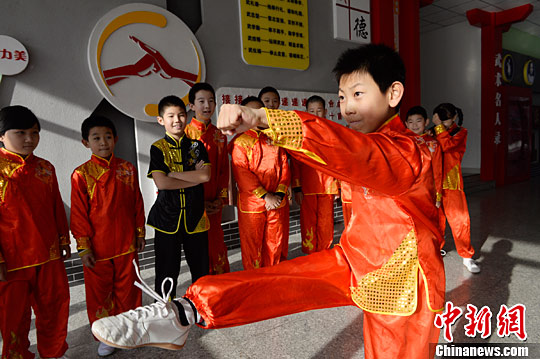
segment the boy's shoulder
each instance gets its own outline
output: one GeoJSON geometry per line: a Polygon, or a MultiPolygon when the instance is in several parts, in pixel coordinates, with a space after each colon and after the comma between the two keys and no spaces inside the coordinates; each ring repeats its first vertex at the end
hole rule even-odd
{"type": "Polygon", "coordinates": [[[255,132],[250,130],[236,136],[231,142],[233,146],[237,146],[242,148],[247,149],[251,148],[258,140],[259,139],[255,132]]]}

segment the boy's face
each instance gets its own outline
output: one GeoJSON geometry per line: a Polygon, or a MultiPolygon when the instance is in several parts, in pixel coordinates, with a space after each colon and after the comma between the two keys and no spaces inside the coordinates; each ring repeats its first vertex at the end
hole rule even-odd
{"type": "Polygon", "coordinates": [[[399,82],[394,82],[385,93],[382,93],[378,86],[370,74],[363,72],[355,72],[341,76],[339,83],[339,88],[340,110],[342,115],[347,122],[350,128],[363,133],[370,133],[375,131],[387,120],[395,113],[394,108],[398,105],[403,93],[403,85],[399,82]]]}
{"type": "Polygon", "coordinates": [[[406,121],[406,127],[413,132],[418,135],[422,135],[425,131],[426,126],[428,122],[422,115],[418,114],[413,114],[408,117],[406,121]]]}
{"type": "Polygon", "coordinates": [[[261,100],[264,104],[266,108],[271,109],[278,109],[280,105],[280,101],[278,96],[276,93],[272,92],[266,92],[261,96],[261,100]]]}
{"type": "Polygon", "coordinates": [[[196,119],[206,123],[210,122],[212,116],[215,110],[216,105],[214,96],[211,91],[205,90],[199,90],[195,95],[194,103],[190,105],[191,110],[195,112],[196,119]]]}
{"type": "Polygon", "coordinates": [[[98,126],[90,129],[88,137],[88,140],[82,140],[83,145],[91,150],[94,155],[107,159],[111,156],[114,151],[115,145],[117,141],[117,137],[114,136],[113,131],[108,127],[102,126],[98,126]]]}
{"type": "Polygon", "coordinates": [[[22,156],[26,156],[33,153],[39,142],[40,137],[39,132],[38,126],[36,123],[34,126],[28,129],[15,129],[7,130],[4,135],[0,136],[0,141],[4,143],[4,146],[8,151],[16,153],[22,156]]]}
{"type": "Polygon", "coordinates": [[[184,130],[186,126],[187,118],[186,113],[184,109],[178,106],[170,106],[165,108],[163,112],[163,116],[157,116],[158,123],[165,127],[165,130],[173,137],[178,140],[184,135],[184,130]]]}
{"type": "Polygon", "coordinates": [[[307,108],[307,112],[315,115],[318,117],[322,118],[326,118],[327,111],[321,102],[316,101],[308,104],[307,108]]]}

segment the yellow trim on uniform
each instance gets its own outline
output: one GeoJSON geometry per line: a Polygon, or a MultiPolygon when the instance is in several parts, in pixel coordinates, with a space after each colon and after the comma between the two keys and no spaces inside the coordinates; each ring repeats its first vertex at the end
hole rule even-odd
{"type": "Polygon", "coordinates": [[[434,130],[435,130],[436,135],[438,135],[446,131],[446,127],[442,124],[438,124],[440,125],[435,126],[434,130]]]}
{"type": "Polygon", "coordinates": [[[444,304],[442,308],[438,309],[433,309],[431,306],[431,304],[429,298],[429,291],[428,282],[422,267],[420,265],[418,266],[421,274],[422,275],[425,288],[426,296],[426,300],[428,307],[429,310],[433,312],[440,312],[444,310],[444,304]]]}
{"type": "Polygon", "coordinates": [[[276,192],[278,192],[282,193],[287,194],[288,190],[288,186],[283,184],[279,184],[276,190],[276,192]]]}
{"type": "Polygon", "coordinates": [[[91,249],[89,248],[83,250],[79,252],[78,253],[79,257],[81,258],[86,255],[92,253],[93,253],[91,249]]]}
{"type": "Polygon", "coordinates": [[[81,237],[76,239],[77,245],[77,250],[84,250],[89,249],[92,247],[90,238],[88,237],[81,237]]]}
{"type": "Polygon", "coordinates": [[[294,111],[275,110],[264,108],[266,115],[269,128],[262,131],[272,140],[274,145],[288,149],[304,153],[305,155],[322,164],[326,165],[326,162],[314,153],[302,148],[303,139],[302,122],[299,116],[294,111]]]}
{"type": "Polygon", "coordinates": [[[143,227],[137,227],[136,230],[136,237],[139,238],[145,238],[146,233],[144,225],[143,227]]]}
{"type": "Polygon", "coordinates": [[[451,169],[448,173],[446,177],[443,182],[443,189],[457,190],[461,190],[460,171],[459,165],[457,165],[451,169]]]}
{"type": "Polygon", "coordinates": [[[372,313],[405,316],[411,315],[416,311],[418,298],[418,271],[419,265],[418,256],[417,241],[414,229],[411,229],[394,252],[388,261],[380,268],[368,273],[359,280],[356,287],[351,287],[351,298],[357,306],[364,310],[372,313]]]}
{"type": "Polygon", "coordinates": [[[259,186],[259,187],[252,191],[252,192],[256,197],[261,198],[266,194],[268,193],[263,187],[259,186]]]}

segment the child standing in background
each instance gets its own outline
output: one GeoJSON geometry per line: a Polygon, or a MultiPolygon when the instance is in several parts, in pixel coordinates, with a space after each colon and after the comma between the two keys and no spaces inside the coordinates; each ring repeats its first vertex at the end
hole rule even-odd
{"type": "Polygon", "coordinates": [[[70,244],[68,224],[53,165],[49,162],[32,154],[40,141],[40,125],[38,119],[28,108],[21,106],[9,106],[0,110],[0,141],[4,146],[0,151],[0,329],[3,341],[2,358],[34,358],[35,354],[28,350],[30,345],[28,337],[31,321],[31,312],[34,311],[38,354],[43,358],[68,358],[64,355],[69,347],[66,341],[70,299],[68,281],[63,260],[70,258],[70,244]]]}
{"type": "Polygon", "coordinates": [[[208,232],[210,274],[220,274],[229,272],[230,268],[228,259],[227,248],[224,242],[224,234],[221,226],[222,218],[222,207],[228,204],[229,160],[227,149],[227,137],[220,132],[215,125],[210,122],[215,110],[215,93],[213,87],[207,83],[197,83],[189,90],[189,105],[195,116],[187,126],[185,131],[188,137],[203,143],[208,154],[211,165],[211,176],[209,181],[204,184],[204,193],[205,209],[210,221],[210,228],[208,232]]]}
{"type": "MultiPolygon", "coordinates": [[[[230,146],[233,173],[238,186],[238,221],[241,246],[243,269],[251,269],[272,266],[280,262],[284,243],[288,243],[289,229],[289,205],[287,194],[290,181],[290,173],[285,150],[274,145],[263,132],[253,129],[234,138],[230,146]]],[[[241,103],[252,108],[263,108],[261,101],[253,97],[248,97],[241,103]]]]}
{"type": "MultiPolygon", "coordinates": [[[[333,210],[334,196],[338,193],[337,186],[337,181],[332,177],[292,158],[291,157],[292,177],[292,186],[295,200],[300,207],[302,247],[302,252],[308,254],[330,248],[333,240],[334,228],[333,210]]],[[[307,112],[315,115],[321,118],[326,118],[325,100],[319,96],[315,95],[307,99],[306,108],[307,112]]]]}
{"type": "MultiPolygon", "coordinates": [[[[479,273],[481,270],[477,262],[472,258],[475,253],[474,249],[471,244],[470,235],[470,218],[466,198],[463,189],[463,180],[461,168],[462,159],[466,149],[467,129],[461,126],[463,119],[463,113],[460,109],[449,103],[443,103],[434,108],[433,121],[435,125],[435,132],[443,152],[443,169],[444,167],[442,205],[444,213],[451,229],[458,254],[463,258],[463,263],[468,270],[473,273],[479,273]],[[456,119],[459,119],[456,125],[456,119]]],[[[443,235],[446,225],[443,217],[440,225],[443,230],[443,235]]]]}
{"type": "MultiPolygon", "coordinates": [[[[97,319],[123,312],[141,305],[141,294],[133,284],[137,277],[132,264],[133,260],[138,261],[138,253],[145,248],[145,221],[143,201],[139,186],[137,171],[131,163],[114,156],[114,149],[118,138],[114,124],[107,118],[99,116],[92,116],[83,121],[81,128],[83,145],[92,151],[91,159],[75,169],[71,181],[71,230],[77,242],[77,248],[83,264],[88,319],[91,325],[97,319]]],[[[109,356],[116,349],[100,342],[98,349],[98,356],[109,356]]]]}

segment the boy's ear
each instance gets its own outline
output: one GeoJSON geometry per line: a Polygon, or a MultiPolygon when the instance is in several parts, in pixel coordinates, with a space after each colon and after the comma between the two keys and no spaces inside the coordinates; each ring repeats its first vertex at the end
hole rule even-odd
{"type": "Polygon", "coordinates": [[[327,110],[325,107],[324,112],[324,118],[327,118],[327,110]]]}
{"type": "Polygon", "coordinates": [[[194,104],[189,103],[188,105],[190,110],[194,112],[195,112],[194,104]]]}
{"type": "Polygon", "coordinates": [[[163,126],[164,125],[163,120],[164,119],[160,116],[155,117],[157,118],[157,122],[161,125],[163,126]]]}
{"type": "Polygon", "coordinates": [[[83,145],[87,148],[90,148],[89,143],[87,140],[83,139],[81,141],[83,145]]]}
{"type": "Polygon", "coordinates": [[[400,82],[398,81],[394,81],[390,86],[387,91],[388,100],[389,106],[393,108],[397,107],[401,100],[403,96],[404,92],[404,85],[400,82]]]}
{"type": "Polygon", "coordinates": [[[115,136],[114,141],[115,145],[118,141],[118,136],[115,136]]]}

